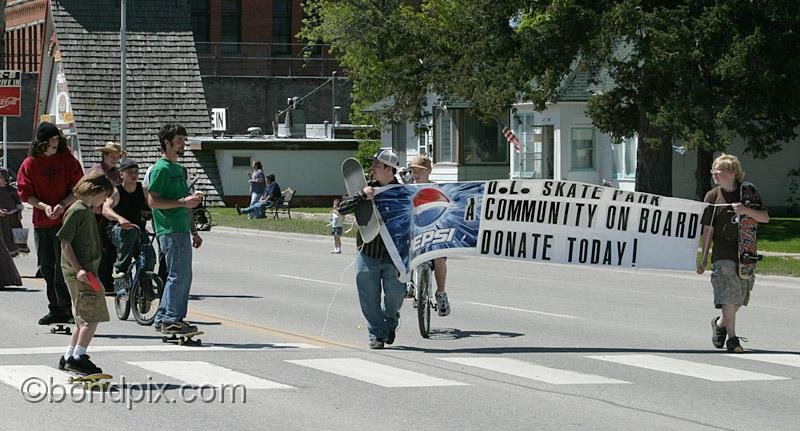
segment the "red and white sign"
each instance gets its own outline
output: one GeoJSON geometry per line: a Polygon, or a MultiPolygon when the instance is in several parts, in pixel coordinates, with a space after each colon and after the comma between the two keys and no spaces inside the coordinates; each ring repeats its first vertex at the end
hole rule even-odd
{"type": "Polygon", "coordinates": [[[0,116],[21,116],[21,71],[15,70],[0,70],[0,116]]]}

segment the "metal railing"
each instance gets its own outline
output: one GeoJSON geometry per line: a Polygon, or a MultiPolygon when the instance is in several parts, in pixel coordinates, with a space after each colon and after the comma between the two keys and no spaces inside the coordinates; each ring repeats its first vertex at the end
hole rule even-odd
{"type": "Polygon", "coordinates": [[[338,69],[338,64],[335,58],[329,56],[329,45],[320,45],[312,47],[299,43],[274,44],[260,43],[195,42],[201,76],[233,76],[256,77],[321,77],[330,76],[331,72],[338,69]]]}

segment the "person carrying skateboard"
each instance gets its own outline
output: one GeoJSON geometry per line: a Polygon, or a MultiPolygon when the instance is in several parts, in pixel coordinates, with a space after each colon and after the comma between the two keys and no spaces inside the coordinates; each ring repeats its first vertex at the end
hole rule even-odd
{"type": "MultiPolygon", "coordinates": [[[[445,257],[433,259],[434,273],[437,289],[435,293],[436,305],[438,315],[443,317],[450,314],[450,306],[446,291],[446,286],[447,266],[445,257]]],[[[424,155],[418,155],[411,161],[410,166],[411,175],[414,184],[432,183],[430,176],[432,169],[431,159],[424,155]]]]}
{"type": "MultiPolygon", "coordinates": [[[[735,217],[743,216],[752,218],[760,223],[768,223],[769,217],[766,207],[754,208],[746,206],[740,202],[740,189],[744,174],[740,161],[734,155],[722,154],[714,160],[711,169],[712,179],[717,186],[706,194],[704,202],[710,204],[706,209],[702,218],[703,231],[701,260],[697,268],[697,274],[703,274],[707,266],[709,249],[713,241],[712,261],[713,265],[713,272],[711,276],[715,307],[721,310],[721,316],[712,318],[712,342],[715,348],[726,348],[728,352],[739,353],[744,351],[736,333],[735,324],[736,314],[742,305],[748,305],[755,277],[744,279],[740,277],[738,269],[739,261],[739,227],[736,223],[735,217]]],[[[756,201],[762,202],[759,196],[756,201]]]]}
{"type": "Polygon", "coordinates": [[[102,172],[85,175],[75,186],[73,192],[77,200],[69,207],[64,218],[63,224],[57,234],[61,244],[61,268],[71,297],[75,326],[66,352],[60,357],[58,368],[85,374],[94,374],[103,372],[89,358],[86,352],[99,323],[110,321],[102,285],[91,286],[90,278],[98,271],[102,254],[102,244],[99,230],[93,209],[102,205],[113,192],[113,184],[102,172]]]}
{"type": "MultiPolygon", "coordinates": [[[[103,214],[109,221],[107,232],[111,242],[116,248],[116,260],[113,264],[112,276],[116,279],[125,277],[129,268],[132,259],[136,258],[133,253],[138,242],[140,255],[144,260],[144,271],[153,271],[155,264],[156,256],[145,228],[146,222],[142,211],[149,211],[147,204],[148,192],[138,180],[138,165],[134,160],[127,158],[120,163],[121,183],[116,186],[116,192],[103,204],[103,214]]],[[[145,284],[145,295],[153,297],[152,286],[146,276],[142,280],[145,284]]],[[[126,292],[117,288],[117,296],[124,295],[126,292]]]]}
{"type": "MultiPolygon", "coordinates": [[[[360,231],[356,237],[358,250],[355,266],[356,274],[356,284],[361,310],[368,323],[369,341],[369,349],[383,349],[385,344],[390,344],[394,342],[399,321],[399,311],[405,296],[405,284],[398,279],[398,273],[380,236],[375,237],[372,241],[364,243],[360,231]],[[383,291],[383,308],[381,304],[381,291],[383,291]]],[[[361,202],[374,199],[376,188],[390,184],[399,184],[395,176],[399,167],[397,155],[390,150],[386,149],[376,153],[372,159],[370,169],[373,178],[358,195],[342,198],[337,209],[341,215],[354,213],[361,202]]]]}
{"type": "Polygon", "coordinates": [[[65,210],[76,200],[71,190],[83,175],[81,166],[68,147],[66,139],[56,125],[48,122],[42,122],[37,129],[36,135],[31,144],[28,155],[20,166],[17,177],[17,190],[21,200],[33,206],[32,218],[34,230],[34,241],[36,246],[38,267],[46,283],[46,291],[49,304],[49,312],[38,321],[39,325],[48,325],[56,323],[73,323],[70,308],[70,296],[61,271],[61,247],[56,235],[60,228],[65,210]]]}
{"type": "Polygon", "coordinates": [[[186,323],[184,319],[187,313],[189,294],[192,278],[192,247],[199,248],[202,244],[202,239],[195,229],[190,210],[200,204],[202,199],[198,194],[187,195],[187,169],[177,162],[179,157],[183,155],[187,133],[184,127],[179,124],[167,123],[159,130],[158,137],[163,156],[153,166],[149,174],[148,184],[149,194],[148,202],[153,214],[153,223],[161,248],[164,253],[168,273],[163,294],[154,319],[155,328],[165,334],[183,334],[197,331],[197,327],[186,323]]]}

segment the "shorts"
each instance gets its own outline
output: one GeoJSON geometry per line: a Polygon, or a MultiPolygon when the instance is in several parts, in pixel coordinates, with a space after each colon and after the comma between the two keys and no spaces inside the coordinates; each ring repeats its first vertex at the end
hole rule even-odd
{"type": "Polygon", "coordinates": [[[71,297],[73,313],[76,324],[82,326],[91,323],[105,322],[110,320],[105,298],[104,292],[96,292],[91,289],[89,285],[82,282],[77,279],[67,278],[65,280],[71,297]]]}
{"type": "Polygon", "coordinates": [[[332,227],[331,232],[332,235],[337,236],[341,236],[343,231],[343,228],[341,227],[332,227]]]}
{"type": "Polygon", "coordinates": [[[748,305],[752,288],[754,284],[755,275],[748,279],[743,279],[739,276],[737,268],[737,262],[723,259],[714,262],[714,269],[711,275],[711,280],[714,292],[714,303],[716,308],[722,308],[722,305],[748,305]]]}

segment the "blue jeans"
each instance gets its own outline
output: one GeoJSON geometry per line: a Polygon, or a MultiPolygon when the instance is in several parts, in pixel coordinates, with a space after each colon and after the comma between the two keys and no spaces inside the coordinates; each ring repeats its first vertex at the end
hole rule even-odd
{"type": "MultiPolygon", "coordinates": [[[[113,224],[109,230],[109,237],[117,252],[117,259],[114,265],[114,271],[125,273],[129,268],[131,260],[135,258],[133,255],[138,240],[139,246],[139,254],[138,258],[144,262],[143,271],[152,271],[155,266],[155,252],[146,233],[138,229],[124,229],[118,224],[113,224]]],[[[124,291],[117,290],[117,295],[124,294],[124,291]]],[[[121,284],[117,287],[124,287],[121,284]]]]}
{"type": "MultiPolygon", "coordinates": [[[[262,194],[262,193],[251,192],[251,200],[249,205],[251,207],[258,202],[262,194]]],[[[248,213],[248,218],[254,218],[256,217],[252,213],[248,213]]]]}
{"type": "Polygon", "coordinates": [[[158,236],[161,249],[165,254],[168,274],[164,290],[158,310],[154,318],[154,324],[170,324],[184,319],[187,313],[189,293],[192,280],[192,241],[189,233],[171,233],[158,236]]]}
{"type": "Polygon", "coordinates": [[[356,285],[362,313],[367,321],[370,341],[378,340],[384,341],[390,331],[396,330],[399,322],[399,311],[402,305],[406,291],[406,285],[398,280],[396,269],[388,255],[382,259],[369,258],[359,253],[356,260],[356,285]],[[383,291],[383,305],[381,301],[381,291],[383,291]]]}
{"type": "Polygon", "coordinates": [[[265,208],[273,206],[273,202],[268,200],[265,201],[259,200],[255,204],[251,204],[251,206],[244,208],[240,210],[242,214],[248,214],[248,217],[252,218],[251,214],[255,214],[255,218],[265,218],[265,208]]]}

